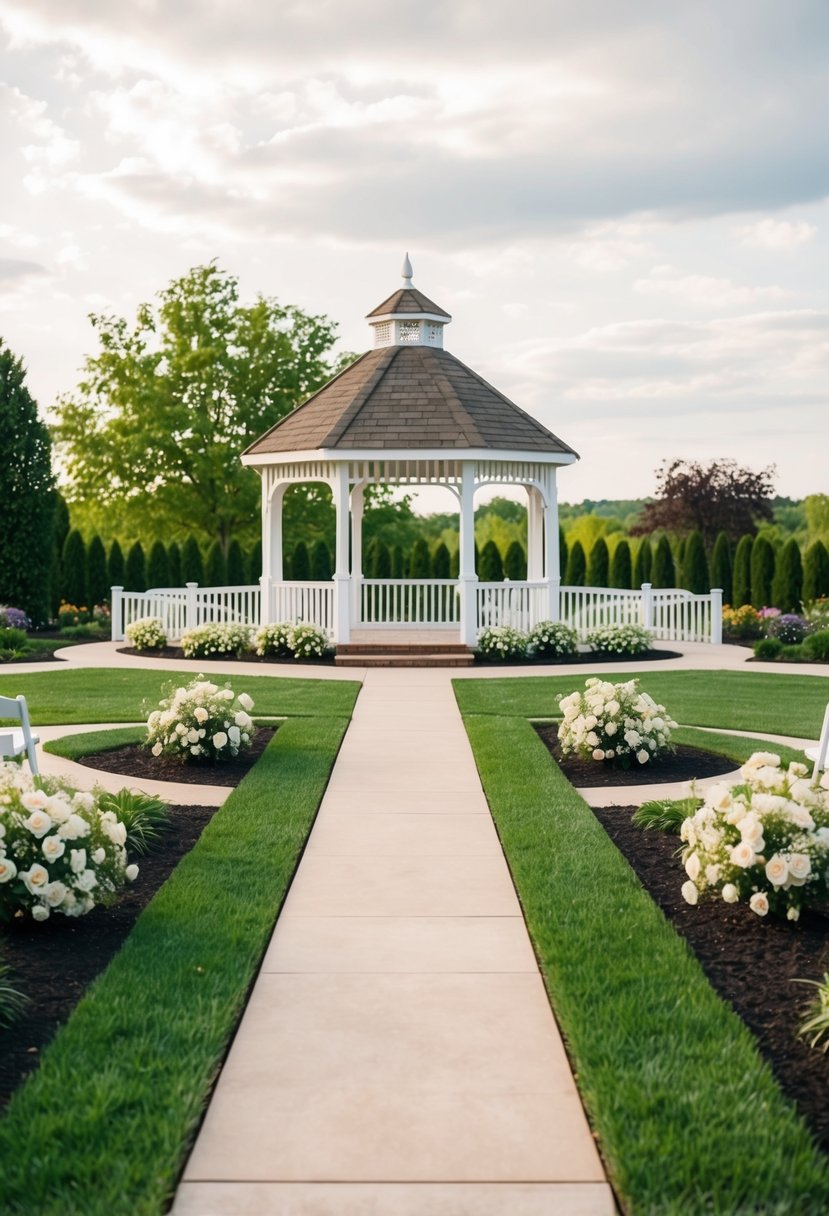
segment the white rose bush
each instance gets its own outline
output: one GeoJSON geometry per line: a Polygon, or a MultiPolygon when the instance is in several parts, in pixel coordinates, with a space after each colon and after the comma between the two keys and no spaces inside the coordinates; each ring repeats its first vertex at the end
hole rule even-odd
{"type": "Polygon", "coordinates": [[[680,834],[684,844],[682,858],[687,878],[681,889],[684,899],[693,906],[703,897],[720,897],[727,903],[744,903],[761,918],[771,912],[794,921],[800,917],[800,908],[829,898],[829,775],[824,774],[819,784],[809,782],[807,766],[796,762],[784,768],[777,754],[758,751],[742,767],[738,784],[717,783],[706,790],[701,808],[683,823],[680,834]]]}
{"type": "Polygon", "coordinates": [[[535,625],[528,635],[528,649],[531,654],[537,657],[544,657],[559,658],[570,655],[576,654],[578,647],[578,636],[576,630],[561,621],[544,620],[535,625]]]}
{"type": "Polygon", "coordinates": [[[137,876],[138,866],[128,863],[126,850],[127,828],[111,810],[103,810],[96,794],[75,792],[60,780],[42,777],[34,778],[15,763],[0,761],[0,919],[5,920],[21,915],[43,922],[56,914],[74,917],[85,915],[99,904],[111,904],[124,884],[137,876]]]}
{"type": "Polygon", "coordinates": [[[126,638],[134,649],[141,651],[146,650],[160,649],[166,646],[167,640],[161,619],[150,617],[143,617],[137,619],[127,626],[125,632],[126,638]]]}
{"type": "Polygon", "coordinates": [[[206,658],[230,655],[239,656],[251,649],[252,629],[246,625],[210,622],[193,628],[184,632],[181,639],[181,645],[184,656],[188,658],[206,658]]]}
{"type": "Polygon", "coordinates": [[[154,756],[175,756],[183,762],[221,762],[233,760],[250,747],[256,730],[249,712],[255,703],[246,693],[236,695],[229,686],[222,687],[200,676],[185,686],[170,687],[156,710],[148,714],[146,745],[154,756]]]}
{"type": "Polygon", "coordinates": [[[639,683],[636,679],[616,684],[594,677],[586,680],[585,688],[558,698],[563,720],[557,733],[563,756],[574,754],[581,759],[591,759],[623,768],[644,766],[671,749],[670,734],[677,724],[669,716],[665,708],[639,689],[639,683]]]}
{"type": "Polygon", "coordinates": [[[505,661],[526,656],[528,642],[527,635],[520,631],[508,626],[493,626],[482,629],[479,633],[477,641],[477,647],[480,654],[490,659],[505,661]]]}
{"type": "Polygon", "coordinates": [[[262,625],[254,636],[253,644],[256,654],[261,657],[292,658],[298,660],[324,658],[329,646],[327,635],[323,631],[312,624],[299,622],[262,625]]]}
{"type": "Polygon", "coordinates": [[[320,659],[324,657],[328,644],[328,639],[324,632],[311,624],[298,624],[292,627],[290,634],[289,645],[295,659],[320,659]]]}
{"type": "Polygon", "coordinates": [[[587,641],[593,650],[600,653],[624,655],[633,655],[646,653],[652,649],[653,634],[642,626],[634,624],[600,626],[588,634],[587,641]]]}

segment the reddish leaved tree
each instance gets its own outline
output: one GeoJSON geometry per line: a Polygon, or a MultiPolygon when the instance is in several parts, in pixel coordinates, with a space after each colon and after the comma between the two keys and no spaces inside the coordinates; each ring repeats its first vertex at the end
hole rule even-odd
{"type": "Polygon", "coordinates": [[[678,460],[664,461],[657,471],[657,498],[646,505],[638,522],[631,530],[633,535],[641,535],[663,530],[686,534],[695,530],[701,532],[707,548],[712,545],[718,533],[724,532],[734,540],[745,534],[755,533],[759,521],[772,520],[772,504],[774,465],[757,472],[739,467],[734,459],[714,460],[705,466],[697,461],[678,460]]]}

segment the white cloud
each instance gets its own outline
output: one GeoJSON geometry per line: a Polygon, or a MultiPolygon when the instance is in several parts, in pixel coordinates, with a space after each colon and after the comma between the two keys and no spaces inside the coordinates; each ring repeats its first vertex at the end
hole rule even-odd
{"type": "Polygon", "coordinates": [[[817,227],[804,221],[794,222],[767,217],[749,225],[738,226],[734,230],[742,244],[775,251],[782,251],[794,249],[812,241],[817,236],[817,227]]]}
{"type": "Polygon", "coordinates": [[[736,285],[730,279],[698,274],[684,274],[671,265],[660,265],[653,268],[648,276],[636,280],[633,285],[635,292],[657,298],[675,300],[683,304],[710,309],[741,307],[765,301],[779,301],[790,295],[789,291],[776,286],[752,286],[736,285]]]}

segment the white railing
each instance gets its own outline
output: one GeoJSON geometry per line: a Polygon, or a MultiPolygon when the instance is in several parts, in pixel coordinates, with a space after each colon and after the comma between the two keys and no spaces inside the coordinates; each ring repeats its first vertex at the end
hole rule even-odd
{"type": "Polygon", "coordinates": [[[117,641],[124,640],[127,625],[142,617],[153,617],[161,620],[163,629],[169,640],[178,640],[186,630],[207,622],[226,623],[239,623],[257,627],[260,621],[260,586],[198,588],[196,583],[188,583],[185,588],[155,588],[145,592],[127,592],[119,587],[112,587],[111,614],[112,640],[117,641]]]}
{"type": "Polygon", "coordinates": [[[541,620],[549,616],[549,590],[547,584],[542,582],[506,581],[476,584],[478,629],[494,626],[508,626],[526,632],[541,620]]]}
{"type": "Polygon", "coordinates": [[[582,639],[592,630],[604,625],[645,624],[642,590],[630,590],[573,586],[561,586],[559,599],[561,620],[577,630],[582,639]]]}
{"type": "Polygon", "coordinates": [[[654,589],[646,582],[640,589],[634,590],[566,586],[560,588],[560,619],[574,627],[583,640],[591,630],[600,626],[614,624],[639,624],[653,631],[656,640],[722,643],[722,591],[714,588],[709,594],[697,595],[682,589],[654,589]]]}
{"type": "Polygon", "coordinates": [[[460,611],[458,582],[453,579],[364,579],[361,584],[359,624],[377,627],[390,627],[402,625],[415,625],[421,628],[442,628],[460,625],[460,611]]]}
{"type": "Polygon", "coordinates": [[[714,590],[708,595],[696,595],[680,589],[658,589],[651,591],[652,603],[652,614],[648,627],[653,629],[657,640],[693,642],[712,642],[718,645],[722,639],[722,591],[714,590]]]}
{"type": "Polygon", "coordinates": [[[335,607],[333,582],[310,582],[299,581],[295,582],[271,582],[270,620],[274,622],[300,622],[314,624],[332,637],[334,633],[335,607]]]}

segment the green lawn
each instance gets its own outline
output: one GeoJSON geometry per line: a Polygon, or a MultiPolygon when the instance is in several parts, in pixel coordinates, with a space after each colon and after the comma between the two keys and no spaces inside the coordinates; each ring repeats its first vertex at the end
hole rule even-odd
{"type": "Polygon", "coordinates": [[[353,681],[298,679],[258,675],[229,677],[207,664],[203,672],[194,664],[192,673],[142,669],[75,669],[14,676],[13,669],[0,669],[0,694],[8,696],[25,695],[33,725],[134,721],[143,720],[162,696],[162,686],[172,682],[177,687],[202,673],[219,684],[230,681],[235,692],[246,692],[254,699],[256,716],[350,716],[360,685],[353,681]]]}

